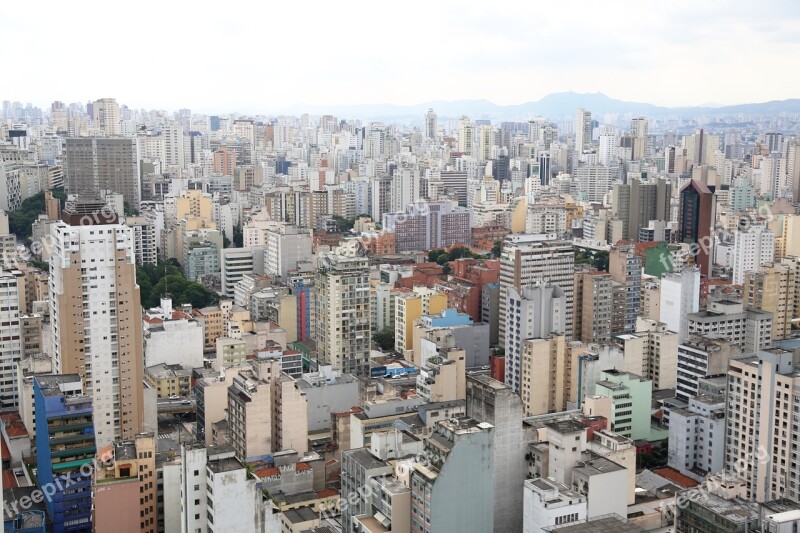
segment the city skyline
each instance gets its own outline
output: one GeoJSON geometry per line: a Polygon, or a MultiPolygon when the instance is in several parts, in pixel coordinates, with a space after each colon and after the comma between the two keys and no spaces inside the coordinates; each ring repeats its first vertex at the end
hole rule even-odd
{"type": "Polygon", "coordinates": [[[381,6],[365,4],[343,8],[338,4],[282,5],[261,8],[234,4],[212,14],[146,2],[139,11],[160,13],[158,18],[130,25],[126,39],[126,23],[103,22],[91,4],[79,12],[60,4],[45,2],[48,17],[31,24],[30,15],[21,5],[8,6],[0,27],[8,42],[26,42],[26,48],[15,58],[15,85],[6,87],[2,99],[28,101],[43,107],[54,99],[70,102],[110,96],[135,108],[189,108],[201,112],[280,113],[311,106],[391,103],[405,105],[435,100],[487,99],[502,106],[532,101],[551,93],[565,91],[592,93],[600,91],[620,99],[669,106],[723,105],[789,99],[800,75],[787,68],[800,47],[800,5],[776,0],[761,18],[754,17],[746,2],[676,2],[654,5],[623,1],[599,6],[573,2],[548,11],[537,5],[518,5],[504,11],[469,2],[408,5],[387,14],[381,6]],[[781,84],[764,84],[764,74],[771,71],[782,71],[781,84]],[[53,49],[77,61],[54,61],[53,49]],[[71,80],[54,91],[53,80],[71,80]],[[83,51],[92,49],[92,55],[80,60],[83,51]],[[113,46],[89,48],[103,41],[113,46]],[[421,25],[429,31],[420,34],[414,28],[421,25]],[[736,74],[736,83],[725,83],[736,74]]]}

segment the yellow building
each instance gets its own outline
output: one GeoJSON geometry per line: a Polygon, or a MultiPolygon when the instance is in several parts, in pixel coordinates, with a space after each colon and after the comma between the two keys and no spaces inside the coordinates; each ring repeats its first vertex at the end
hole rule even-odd
{"type": "Polygon", "coordinates": [[[786,263],[762,267],[756,272],[747,272],[745,276],[743,294],[745,308],[759,309],[772,313],[772,339],[776,340],[788,338],[791,333],[792,322],[795,317],[795,309],[797,304],[796,281],[796,271],[786,263]]]}
{"type": "Polygon", "coordinates": [[[137,434],[131,441],[117,441],[99,451],[98,456],[97,467],[94,472],[92,492],[94,496],[94,520],[95,531],[112,531],[120,528],[121,523],[132,528],[136,523],[140,524],[136,531],[155,533],[157,531],[155,441],[153,433],[137,434]]]}
{"type": "Polygon", "coordinates": [[[434,290],[424,287],[414,287],[412,292],[398,295],[395,299],[395,350],[404,356],[407,350],[413,350],[413,330],[415,322],[422,316],[441,313],[447,306],[447,295],[434,290]]]}
{"type": "Polygon", "coordinates": [[[521,358],[521,397],[525,415],[529,416],[564,411],[567,407],[567,402],[576,402],[578,394],[578,357],[587,353],[587,345],[579,342],[566,342],[565,336],[561,335],[542,339],[528,339],[523,342],[521,358]]]}
{"type": "Polygon", "coordinates": [[[191,389],[191,370],[184,369],[179,365],[168,365],[164,363],[145,368],[145,381],[155,389],[156,389],[158,398],[166,398],[173,396],[186,397],[190,395],[191,389]]]}

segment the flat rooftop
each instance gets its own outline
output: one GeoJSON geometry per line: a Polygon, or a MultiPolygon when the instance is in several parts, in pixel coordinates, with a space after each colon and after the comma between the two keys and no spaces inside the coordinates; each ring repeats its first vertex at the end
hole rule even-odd
{"type": "Polygon", "coordinates": [[[583,522],[569,524],[561,526],[555,526],[542,529],[547,532],[554,531],[561,533],[641,533],[643,529],[629,522],[625,519],[617,515],[605,515],[583,522]]]}
{"type": "Polygon", "coordinates": [[[243,464],[234,458],[221,458],[223,459],[212,460],[208,461],[207,466],[214,474],[233,471],[245,468],[243,464]]]}

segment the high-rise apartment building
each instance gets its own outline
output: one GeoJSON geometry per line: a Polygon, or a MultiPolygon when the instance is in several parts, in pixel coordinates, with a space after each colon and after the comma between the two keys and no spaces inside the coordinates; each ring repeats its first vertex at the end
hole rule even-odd
{"type": "Polygon", "coordinates": [[[613,333],[630,333],[635,332],[637,319],[640,313],[642,269],[642,261],[641,256],[637,255],[632,245],[626,244],[612,247],[609,257],[609,269],[613,282],[621,285],[625,288],[620,290],[622,300],[620,309],[613,309],[612,313],[621,313],[618,323],[622,325],[622,330],[617,330],[613,333]]]}
{"type": "Polygon", "coordinates": [[[422,251],[440,248],[448,248],[456,244],[468,245],[471,241],[471,234],[473,215],[472,211],[459,206],[453,201],[444,201],[428,202],[424,204],[409,204],[404,212],[383,214],[383,229],[395,233],[396,250],[400,252],[405,251],[422,251]]]}
{"type": "Polygon", "coordinates": [[[740,354],[741,350],[739,346],[717,335],[712,334],[707,336],[692,334],[688,339],[678,346],[678,359],[676,397],[681,400],[688,402],[690,398],[699,394],[699,380],[706,378],[724,375],[727,371],[729,362],[731,358],[740,354]]]}
{"type": "Polygon", "coordinates": [[[102,98],[92,102],[92,110],[91,117],[95,127],[103,131],[108,136],[119,135],[121,132],[121,118],[119,105],[114,98],[102,98]]]}
{"type": "Polygon", "coordinates": [[[536,338],[523,341],[520,359],[521,373],[521,382],[520,391],[525,416],[531,416],[567,410],[568,403],[576,403],[578,394],[578,358],[588,353],[587,345],[578,341],[566,342],[564,335],[551,335],[546,338],[536,338]]]}
{"type": "Polygon", "coordinates": [[[740,301],[724,300],[709,302],[707,309],[688,314],[688,332],[704,335],[717,334],[740,346],[744,353],[750,353],[769,348],[772,344],[772,313],[754,309],[745,309],[740,301]]]}
{"type": "Polygon", "coordinates": [[[700,271],[696,268],[685,267],[681,272],[663,274],[660,281],[659,302],[659,318],[661,322],[665,323],[670,330],[678,333],[681,342],[688,338],[688,317],[690,313],[696,313],[699,309],[700,287],[700,271]]]}
{"type": "Polygon", "coordinates": [[[101,191],[110,191],[121,194],[131,207],[138,208],[141,198],[139,140],[135,138],[69,137],[65,143],[65,170],[67,182],[67,191],[71,194],[94,196],[101,191]]]}
{"type": "Polygon", "coordinates": [[[116,215],[104,211],[102,202],[81,201],[66,205],[62,220],[51,225],[51,235],[54,245],[51,253],[50,298],[52,337],[51,351],[56,371],[63,374],[77,373],[83,380],[86,394],[92,398],[96,439],[99,447],[117,440],[131,439],[143,429],[143,391],[142,316],[139,288],[136,282],[136,264],[132,229],[118,222],[116,215]]]}
{"type": "Polygon", "coordinates": [[[608,193],[611,183],[611,173],[608,167],[593,164],[580,166],[575,172],[579,195],[583,201],[602,203],[606,194],[608,193]]]}
{"type": "Polygon", "coordinates": [[[292,273],[297,273],[298,263],[310,263],[312,256],[312,240],[311,231],[307,228],[303,228],[292,225],[283,224],[266,230],[266,248],[264,254],[264,269],[266,275],[275,277],[283,281],[287,280],[292,273]]]}
{"type": "Polygon", "coordinates": [[[788,338],[791,334],[793,320],[796,316],[795,311],[797,304],[797,272],[788,264],[777,264],[762,267],[757,271],[747,272],[744,277],[743,302],[747,308],[759,309],[772,314],[772,339],[775,340],[788,338]]]}
{"type": "Polygon", "coordinates": [[[503,347],[506,343],[506,312],[508,288],[513,287],[519,292],[526,286],[536,282],[548,282],[558,286],[564,294],[566,308],[564,322],[564,330],[570,341],[573,329],[573,318],[572,314],[574,285],[574,251],[571,242],[560,240],[553,234],[530,235],[526,234],[511,234],[506,237],[501,254],[500,287],[499,340],[503,347]]]}
{"type": "Polygon", "coordinates": [[[0,404],[3,410],[8,410],[16,408],[18,404],[18,397],[17,384],[15,379],[16,367],[23,355],[23,329],[21,316],[25,313],[24,305],[25,299],[25,284],[14,273],[0,269],[0,324],[2,324],[2,339],[0,343],[0,404]]]}
{"type": "Polygon", "coordinates": [[[134,246],[137,265],[149,264],[156,265],[158,258],[156,227],[146,217],[140,216],[135,217],[125,217],[125,224],[133,229],[134,246]]]}
{"type": "Polygon", "coordinates": [[[476,156],[475,141],[475,128],[468,116],[462,116],[459,122],[459,148],[462,153],[467,156],[476,156]]]}
{"type": "Polygon", "coordinates": [[[184,128],[179,122],[171,121],[164,126],[162,133],[164,140],[164,153],[165,157],[164,164],[168,167],[173,167],[184,168],[184,162],[185,151],[184,140],[184,128]]]}
{"type": "Polygon", "coordinates": [[[359,253],[356,245],[339,247],[335,252],[322,255],[318,260],[318,270],[316,277],[317,298],[315,307],[316,327],[316,340],[319,363],[332,365],[335,371],[360,375],[367,375],[369,368],[369,354],[371,338],[370,327],[369,264],[368,259],[359,253]]]}
{"type": "Polygon", "coordinates": [[[713,260],[713,244],[712,233],[716,219],[715,208],[714,189],[701,181],[692,179],[681,190],[679,196],[678,235],[678,241],[692,246],[691,250],[694,256],[694,262],[700,269],[701,276],[710,277],[713,260]]]}
{"type": "Polygon", "coordinates": [[[413,329],[417,320],[424,316],[438,314],[447,309],[448,299],[446,294],[423,286],[413,288],[412,292],[398,294],[394,299],[395,307],[394,311],[395,349],[400,355],[413,348],[413,329]]]}
{"type": "Polygon", "coordinates": [[[800,432],[794,418],[800,415],[800,379],[791,352],[778,349],[769,349],[748,357],[731,360],[728,372],[727,409],[727,445],[725,449],[725,468],[735,472],[746,483],[746,498],[760,502],[786,498],[796,501],[800,498],[800,465],[796,459],[796,450],[800,443],[800,432]]]}
{"type": "Polygon", "coordinates": [[[494,459],[494,469],[492,475],[492,481],[494,488],[494,531],[498,533],[508,531],[519,531],[522,523],[522,494],[520,489],[525,479],[524,439],[522,426],[519,422],[523,415],[523,408],[520,398],[510,387],[488,376],[478,374],[467,376],[466,414],[474,419],[491,424],[494,428],[494,440],[492,448],[494,459]]]}
{"type": "Polygon", "coordinates": [[[773,263],[775,256],[775,234],[764,226],[752,226],[748,229],[734,232],[733,268],[732,283],[739,285],[744,284],[746,273],[757,271],[760,267],[773,263]]]}
{"type": "Polygon", "coordinates": [[[588,270],[575,271],[574,294],[573,330],[573,339],[588,343],[607,343],[611,336],[612,312],[612,287],[613,281],[611,275],[607,272],[588,270]]]}
{"type": "Polygon", "coordinates": [[[576,154],[580,154],[584,148],[591,145],[592,137],[592,117],[591,112],[583,108],[579,108],[576,113],[575,124],[575,148],[576,154]]]}
{"type": "Polygon", "coordinates": [[[425,138],[429,140],[436,140],[438,127],[437,120],[437,115],[431,107],[425,115],[425,138]]]}
{"type": "Polygon", "coordinates": [[[494,430],[491,424],[463,417],[456,419],[440,421],[435,430],[435,434],[424,442],[424,456],[430,458],[428,465],[416,464],[411,473],[412,498],[411,533],[430,533],[472,531],[499,531],[493,528],[495,508],[494,485],[487,480],[493,476],[494,462],[493,452],[494,430]]]}
{"type": "Polygon", "coordinates": [[[630,178],[626,184],[614,184],[612,195],[612,213],[623,222],[623,240],[638,241],[641,228],[647,228],[650,221],[667,221],[671,219],[670,212],[670,202],[672,194],[672,186],[667,180],[657,179],[652,182],[644,182],[635,178],[630,178]]]}
{"type": "Polygon", "coordinates": [[[505,382],[516,392],[521,393],[523,374],[523,355],[526,339],[545,339],[553,335],[557,336],[565,334],[566,307],[566,297],[564,291],[556,285],[541,282],[525,286],[518,290],[513,286],[506,288],[505,373],[505,382]]]}
{"type": "Polygon", "coordinates": [[[92,466],[97,450],[93,433],[96,426],[93,420],[92,399],[83,394],[82,378],[76,374],[63,373],[59,375],[37,375],[33,377],[36,433],[36,478],[40,488],[51,496],[45,498],[48,513],[53,523],[53,532],[58,533],[73,531],[92,531],[92,466]]]}

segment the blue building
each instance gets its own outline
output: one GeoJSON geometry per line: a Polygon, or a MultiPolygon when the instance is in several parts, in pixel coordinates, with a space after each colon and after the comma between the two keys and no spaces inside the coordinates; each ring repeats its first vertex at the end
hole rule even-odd
{"type": "Polygon", "coordinates": [[[81,378],[78,374],[34,376],[34,400],[36,416],[37,479],[39,487],[45,494],[53,494],[46,501],[47,510],[52,520],[54,533],[92,531],[91,513],[92,506],[91,480],[96,452],[91,398],[84,396],[81,378]]]}

